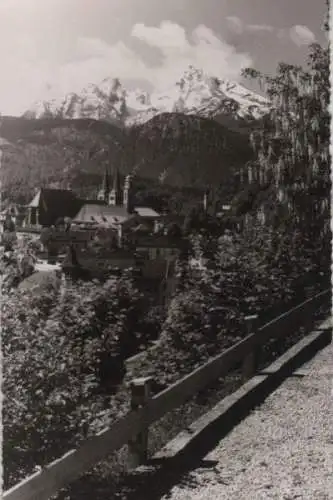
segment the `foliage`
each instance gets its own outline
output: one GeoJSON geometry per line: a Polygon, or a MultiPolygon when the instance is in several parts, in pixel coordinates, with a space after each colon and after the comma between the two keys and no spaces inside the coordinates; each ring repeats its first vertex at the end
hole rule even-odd
{"type": "Polygon", "coordinates": [[[123,137],[122,132],[116,127],[109,124],[92,120],[29,120],[21,118],[6,117],[3,122],[2,134],[12,143],[4,152],[1,171],[1,178],[3,190],[3,199],[8,198],[13,202],[29,203],[36,188],[51,186],[64,188],[71,184],[78,191],[81,196],[91,196],[91,190],[94,194],[100,185],[105,165],[112,163],[119,163],[119,156],[121,152],[119,146],[123,137]],[[92,186],[87,191],[85,186],[92,186]]]}
{"type": "Polygon", "coordinates": [[[275,195],[273,201],[284,205],[292,215],[297,226],[305,233],[322,238],[329,232],[330,155],[329,150],[330,124],[329,103],[330,88],[329,79],[329,48],[314,44],[309,49],[308,66],[306,70],[298,66],[282,63],[278,67],[276,76],[269,77],[251,69],[245,70],[245,75],[259,81],[272,101],[272,107],[263,127],[251,133],[251,140],[256,159],[250,167],[252,177],[261,184],[272,184],[275,188],[275,195]],[[313,234],[317,227],[317,234],[313,234]]]}
{"type": "Polygon", "coordinates": [[[136,289],[130,275],[126,272],[120,277],[111,279],[102,285],[98,282],[72,282],[63,277],[60,288],[48,284],[41,293],[35,294],[33,289],[13,289],[8,291],[2,303],[3,387],[4,396],[3,415],[4,447],[4,463],[11,464],[10,471],[20,468],[24,471],[31,470],[30,460],[44,463],[56,457],[96,428],[101,417],[113,409],[110,401],[105,411],[105,402],[110,400],[100,392],[102,388],[118,384],[123,376],[122,360],[134,351],[140,343],[145,342],[144,333],[142,296],[136,289]],[[105,359],[108,367],[105,371],[105,359]]]}
{"type": "Polygon", "coordinates": [[[87,119],[74,120],[68,119],[38,120],[9,117],[5,117],[2,126],[2,136],[12,143],[4,152],[1,173],[3,192],[3,198],[24,204],[30,201],[36,187],[56,186],[64,188],[69,185],[83,197],[93,197],[100,186],[105,166],[117,164],[123,176],[132,171],[137,176],[155,181],[157,193],[152,192],[154,206],[159,203],[157,197],[167,184],[177,189],[179,196],[175,197],[169,187],[166,194],[170,199],[172,210],[180,211],[183,203],[182,187],[191,186],[202,190],[208,183],[227,182],[242,163],[250,158],[252,154],[247,137],[231,131],[212,120],[179,114],[167,113],[138,127],[123,130],[109,123],[87,119]]]}
{"type": "Polygon", "coordinates": [[[136,145],[133,151],[133,163],[138,165],[138,174],[151,178],[154,171],[154,177],[160,179],[161,184],[165,182],[174,186],[190,186],[203,189],[209,184],[225,183],[241,165],[252,157],[252,152],[247,137],[236,132],[232,131],[213,120],[203,118],[193,115],[171,112],[173,113],[162,113],[140,126],[129,130],[130,141],[136,145]]]}
{"type": "Polygon", "coordinates": [[[0,273],[2,277],[2,283],[1,285],[2,293],[5,294],[14,287],[16,287],[26,278],[34,272],[36,259],[32,244],[28,244],[24,241],[15,239],[11,245],[8,251],[5,250],[2,255],[0,261],[0,273]]]}
{"type": "Polygon", "coordinates": [[[263,319],[269,315],[264,312],[276,310],[275,304],[283,304],[302,297],[306,286],[312,287],[315,280],[320,287],[320,274],[327,273],[330,251],[329,214],[329,164],[329,54],[328,49],[315,44],[310,47],[308,70],[281,63],[274,78],[249,69],[245,75],[260,79],[273,103],[270,113],[251,135],[255,159],[249,163],[248,179],[249,183],[235,201],[232,214],[242,218],[242,232],[219,238],[208,226],[207,217],[193,211],[187,216],[184,226],[189,234],[193,229],[197,234],[192,239],[193,255],[202,265],[194,271],[182,261],[179,269],[181,276],[179,291],[171,303],[163,329],[163,350],[171,356],[161,362],[161,352],[155,355],[154,363],[161,377],[168,383],[174,378],[173,373],[183,372],[207,357],[210,348],[219,350],[228,333],[242,332],[244,314],[258,313],[263,319]]]}
{"type": "MultiPolygon", "coordinates": [[[[268,321],[315,291],[323,286],[322,275],[327,275],[328,263],[314,260],[312,252],[303,250],[303,235],[299,231],[293,234],[286,230],[277,235],[273,227],[261,224],[255,216],[249,216],[244,230],[239,234],[230,232],[208,244],[211,248],[215,246],[216,253],[201,260],[201,265],[193,268],[184,261],[178,264],[178,271],[180,278],[178,289],[169,306],[166,319],[163,325],[158,349],[149,354],[143,374],[151,375],[158,380],[161,388],[169,384],[194,369],[206,360],[234,343],[246,334],[245,315],[257,314],[261,323],[268,321]]],[[[199,261],[206,242],[205,238],[196,236],[193,240],[192,256],[199,261]]],[[[327,279],[324,286],[328,286],[327,279]]]]}

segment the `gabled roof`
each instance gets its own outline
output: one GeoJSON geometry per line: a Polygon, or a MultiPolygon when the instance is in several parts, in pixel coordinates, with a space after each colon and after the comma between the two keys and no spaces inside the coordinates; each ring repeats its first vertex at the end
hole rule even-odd
{"type": "Polygon", "coordinates": [[[135,207],[134,210],[139,216],[143,217],[156,218],[160,216],[156,211],[149,207],[135,207]]]}
{"type": "Polygon", "coordinates": [[[110,206],[98,204],[84,204],[74,218],[72,222],[81,223],[88,223],[95,224],[93,223],[114,225],[121,224],[134,216],[128,213],[125,207],[119,206],[110,206]]]}
{"type": "Polygon", "coordinates": [[[41,191],[39,190],[36,195],[35,195],[33,199],[28,206],[30,208],[38,208],[40,203],[41,195],[41,191]]]}
{"type": "Polygon", "coordinates": [[[38,208],[42,200],[47,206],[51,206],[55,204],[64,204],[69,205],[67,204],[72,204],[78,201],[74,193],[69,190],[61,189],[41,188],[35,196],[32,201],[28,206],[32,208],[38,208]]]}

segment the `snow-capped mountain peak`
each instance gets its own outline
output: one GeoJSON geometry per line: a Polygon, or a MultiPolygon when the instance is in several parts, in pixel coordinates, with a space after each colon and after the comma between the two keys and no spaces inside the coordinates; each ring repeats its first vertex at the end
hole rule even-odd
{"type": "Polygon", "coordinates": [[[24,116],[34,118],[48,117],[77,118],[91,118],[119,123],[128,126],[143,123],[160,113],[167,112],[180,112],[186,114],[213,118],[219,115],[231,115],[237,118],[251,118],[256,119],[269,111],[269,101],[255,92],[249,90],[239,83],[219,79],[191,66],[175,84],[163,91],[157,91],[149,93],[140,89],[132,90],[127,90],[118,79],[107,78],[98,84],[91,84],[78,93],[70,93],[62,99],[36,103],[24,116]]]}

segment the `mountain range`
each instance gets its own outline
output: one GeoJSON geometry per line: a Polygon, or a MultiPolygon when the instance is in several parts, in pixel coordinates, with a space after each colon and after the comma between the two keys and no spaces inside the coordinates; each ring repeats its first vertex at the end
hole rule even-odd
{"type": "Polygon", "coordinates": [[[215,119],[225,116],[247,121],[260,119],[269,110],[269,103],[267,99],[237,83],[212,77],[193,67],[189,67],[184,73],[183,77],[164,92],[148,92],[140,89],[132,90],[127,90],[118,79],[106,78],[99,84],[92,84],[85,88],[79,93],[71,93],[60,99],[55,99],[48,101],[41,101],[34,104],[23,116],[30,118],[65,118],[69,119],[88,118],[106,121],[122,126],[129,126],[142,124],[161,113],[180,113],[215,119]]]}
{"type": "Polygon", "coordinates": [[[122,175],[134,173],[141,178],[149,179],[160,186],[167,185],[179,188],[186,187],[205,189],[210,185],[228,184],[230,180],[253,156],[249,141],[249,130],[259,125],[269,110],[268,100],[237,83],[222,81],[190,66],[183,78],[165,93],[151,93],[126,90],[118,80],[106,79],[99,85],[91,85],[79,94],[71,94],[58,101],[37,103],[21,117],[2,117],[0,127],[3,155],[1,173],[1,179],[4,196],[25,202],[30,198],[34,190],[41,186],[69,186],[83,195],[92,196],[99,187],[104,170],[117,166],[122,175]]]}

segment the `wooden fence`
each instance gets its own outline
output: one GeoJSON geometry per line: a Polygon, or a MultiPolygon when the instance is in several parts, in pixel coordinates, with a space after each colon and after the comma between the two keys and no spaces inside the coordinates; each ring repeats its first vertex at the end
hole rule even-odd
{"type": "Polygon", "coordinates": [[[180,406],[197,393],[241,363],[242,363],[244,381],[254,375],[260,355],[260,349],[270,340],[286,336],[292,330],[312,319],[315,312],[322,304],[329,303],[331,290],[327,289],[310,298],[261,327],[257,329],[254,323],[256,317],[248,317],[250,332],[245,338],[201,366],[166,389],[156,395],[151,397],[149,393],[149,379],[136,379],[131,386],[132,394],[131,411],[114,423],[110,427],[87,439],[76,449],[70,451],[38,472],[30,476],[4,493],[3,500],[46,500],[94,466],[114,451],[126,444],[129,444],[129,464],[131,468],[138,466],[146,459],[148,433],[149,425],[158,420],[172,410],[180,406]]]}

